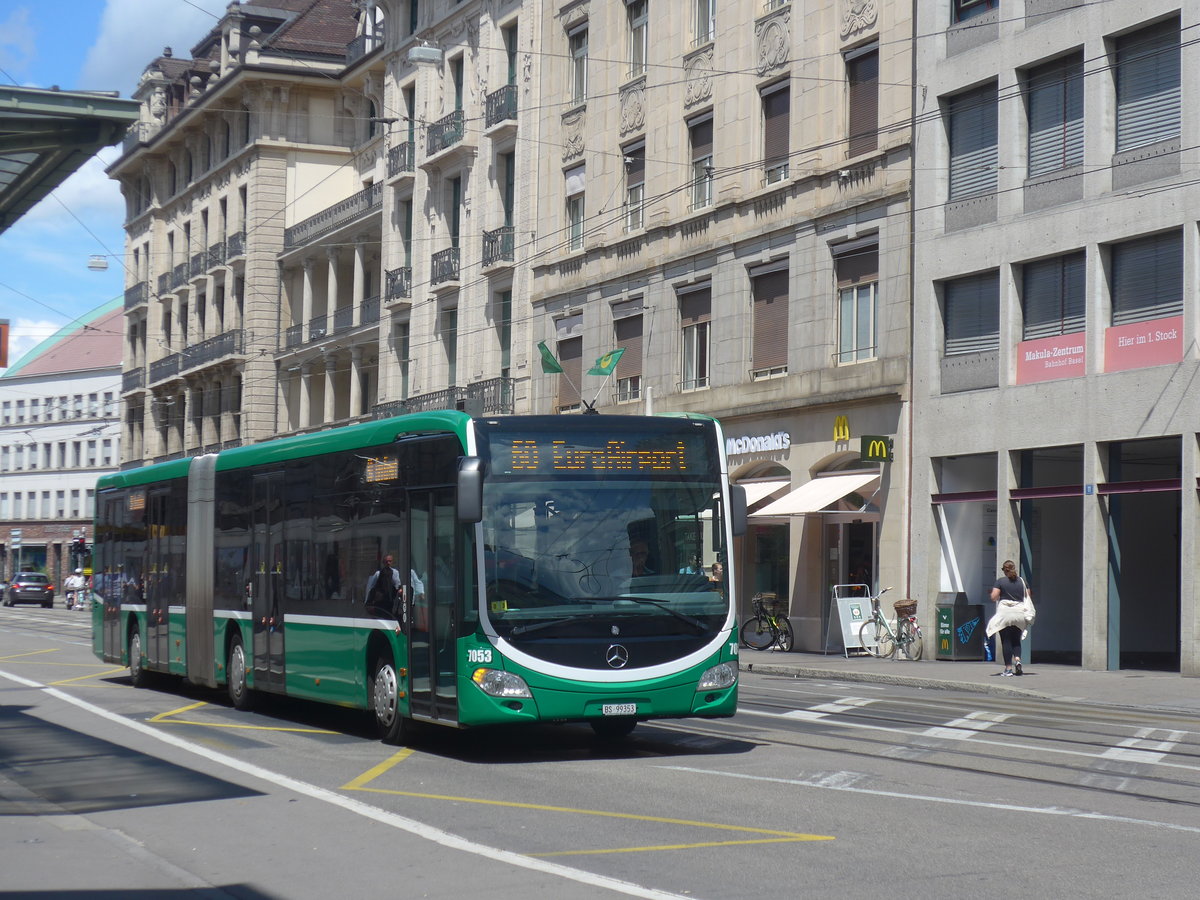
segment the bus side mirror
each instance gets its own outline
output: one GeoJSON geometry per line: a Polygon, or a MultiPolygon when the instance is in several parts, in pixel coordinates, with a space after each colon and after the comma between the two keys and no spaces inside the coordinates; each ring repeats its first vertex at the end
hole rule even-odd
{"type": "Polygon", "coordinates": [[[480,522],[483,517],[482,501],[484,474],[482,460],[477,457],[462,457],[459,461],[457,476],[457,489],[456,512],[457,520],[462,523],[471,524],[480,522]]]}
{"type": "Polygon", "coordinates": [[[730,504],[729,515],[732,534],[737,537],[745,534],[748,526],[747,515],[747,499],[744,485],[730,485],[730,504]]]}

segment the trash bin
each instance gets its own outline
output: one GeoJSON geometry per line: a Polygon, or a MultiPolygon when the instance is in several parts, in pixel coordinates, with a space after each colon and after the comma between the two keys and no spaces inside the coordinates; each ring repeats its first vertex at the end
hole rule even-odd
{"type": "Polygon", "coordinates": [[[985,624],[983,604],[967,604],[965,592],[946,592],[938,595],[937,614],[937,659],[960,660],[983,660],[985,624]]]}

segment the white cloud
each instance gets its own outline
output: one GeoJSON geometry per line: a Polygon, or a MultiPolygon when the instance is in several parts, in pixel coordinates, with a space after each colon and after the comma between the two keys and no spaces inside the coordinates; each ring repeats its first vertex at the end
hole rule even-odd
{"type": "Polygon", "coordinates": [[[119,90],[124,97],[130,95],[146,65],[162,54],[164,46],[172,46],[175,57],[184,58],[190,56],[190,50],[216,23],[229,4],[228,0],[108,0],[96,41],[86,56],[79,82],[95,90],[119,90]]]}
{"type": "Polygon", "coordinates": [[[11,73],[19,73],[24,71],[35,56],[36,50],[35,31],[29,23],[30,10],[23,7],[12,10],[6,19],[0,19],[0,67],[11,73]]]}
{"type": "Polygon", "coordinates": [[[105,169],[109,162],[119,154],[118,147],[106,148],[89,160],[53,191],[53,195],[42,201],[23,217],[23,225],[54,233],[83,230],[75,216],[100,236],[104,236],[100,229],[108,231],[115,227],[119,232],[116,240],[120,243],[119,230],[124,220],[125,208],[118,184],[107,176],[105,169]]]}
{"type": "MultiPolygon", "coordinates": [[[[27,352],[60,330],[63,323],[46,320],[36,320],[18,317],[10,321],[8,362],[14,365],[27,352]]],[[[6,371],[0,368],[0,372],[6,371]]]]}

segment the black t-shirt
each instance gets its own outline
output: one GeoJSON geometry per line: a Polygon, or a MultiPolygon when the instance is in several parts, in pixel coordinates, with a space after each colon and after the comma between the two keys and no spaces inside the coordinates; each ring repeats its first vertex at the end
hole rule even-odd
{"type": "Polygon", "coordinates": [[[1002,576],[995,581],[993,588],[999,590],[1001,594],[998,600],[1008,599],[1018,602],[1022,602],[1025,595],[1025,585],[1022,578],[1010,579],[1006,576],[1002,576]]]}

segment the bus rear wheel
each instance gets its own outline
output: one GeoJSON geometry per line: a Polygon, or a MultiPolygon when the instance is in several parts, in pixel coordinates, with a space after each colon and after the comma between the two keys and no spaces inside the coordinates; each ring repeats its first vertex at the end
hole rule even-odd
{"type": "Polygon", "coordinates": [[[379,656],[372,669],[372,675],[370,684],[372,709],[379,737],[385,743],[394,745],[401,743],[405,730],[405,719],[399,709],[400,691],[400,683],[398,674],[390,654],[379,656]]]}
{"type": "Polygon", "coordinates": [[[227,680],[227,689],[230,700],[235,709],[242,711],[248,711],[253,705],[252,691],[247,687],[247,669],[246,656],[243,643],[240,636],[235,635],[230,642],[227,658],[226,670],[227,680]]]}
{"type": "Polygon", "coordinates": [[[149,674],[143,664],[142,651],[142,641],[139,630],[135,629],[130,632],[128,644],[129,665],[132,685],[136,688],[145,688],[149,682],[149,674]]]}

